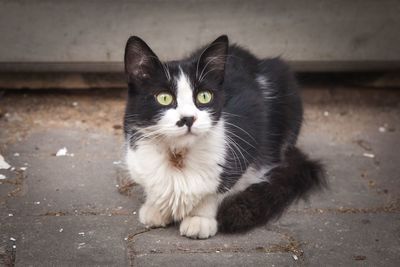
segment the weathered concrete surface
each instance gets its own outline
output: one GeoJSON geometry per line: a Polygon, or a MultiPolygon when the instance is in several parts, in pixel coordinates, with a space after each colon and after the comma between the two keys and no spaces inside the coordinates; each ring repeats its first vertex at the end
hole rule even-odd
{"type": "Polygon", "coordinates": [[[291,266],[295,265],[318,266],[356,265],[379,266],[398,266],[400,250],[400,181],[398,173],[400,162],[397,151],[400,140],[400,95],[399,91],[342,88],[331,85],[334,89],[312,88],[304,91],[306,118],[299,145],[314,158],[319,158],[325,163],[330,184],[330,190],[312,196],[308,202],[301,202],[294,206],[278,221],[245,234],[233,235],[218,235],[212,239],[196,241],[179,236],[177,225],[162,229],[146,229],[138,223],[137,213],[143,197],[140,187],[129,184],[120,161],[123,148],[121,124],[124,101],[124,91],[107,92],[101,91],[79,92],[37,93],[6,92],[0,99],[0,153],[14,169],[0,171],[7,178],[0,181],[0,265],[75,265],[96,266],[100,265],[137,266],[245,266],[291,266]],[[68,156],[58,157],[54,154],[65,146],[68,150],[68,156]]]}
{"type": "Polygon", "coordinates": [[[1,231],[7,233],[9,238],[15,238],[16,242],[8,241],[16,245],[15,254],[15,262],[16,266],[24,266],[28,265],[37,266],[58,266],[63,265],[104,266],[116,265],[123,266],[129,265],[126,248],[126,238],[130,232],[134,232],[137,225],[137,223],[132,216],[97,216],[93,215],[81,216],[15,216],[11,219],[2,222],[1,231]]]}

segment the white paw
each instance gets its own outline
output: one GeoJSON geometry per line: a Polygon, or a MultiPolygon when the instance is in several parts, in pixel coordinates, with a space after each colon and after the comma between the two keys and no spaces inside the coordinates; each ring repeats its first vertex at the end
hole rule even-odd
{"type": "Polygon", "coordinates": [[[214,236],[217,232],[217,223],[216,219],[212,218],[202,217],[198,216],[194,216],[192,217],[185,217],[182,221],[180,225],[180,234],[191,238],[197,239],[197,238],[201,239],[205,239],[214,236]]]}
{"type": "Polygon", "coordinates": [[[168,220],[164,219],[160,212],[160,211],[153,207],[148,205],[144,205],[140,208],[139,215],[139,219],[141,223],[150,228],[164,227],[168,224],[168,220]]]}

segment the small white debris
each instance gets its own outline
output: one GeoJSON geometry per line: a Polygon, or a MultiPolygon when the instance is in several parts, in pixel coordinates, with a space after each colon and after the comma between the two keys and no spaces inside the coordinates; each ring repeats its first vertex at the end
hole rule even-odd
{"type": "Polygon", "coordinates": [[[16,241],[16,239],[12,237],[10,237],[10,240],[14,242],[16,241]]]}
{"type": "Polygon", "coordinates": [[[379,128],[379,132],[383,133],[386,132],[386,128],[382,126],[380,127],[379,128]]]}
{"type": "Polygon", "coordinates": [[[61,228],[59,230],[60,233],[64,231],[63,230],[65,229],[61,228]]]}
{"type": "Polygon", "coordinates": [[[35,205],[40,205],[41,202],[39,201],[34,202],[35,205]]]}
{"type": "Polygon", "coordinates": [[[62,147],[64,148],[59,149],[56,154],[57,157],[63,156],[67,156],[74,157],[74,154],[72,153],[68,153],[68,151],[66,147],[62,147]]]}
{"type": "Polygon", "coordinates": [[[366,157],[371,158],[375,158],[375,155],[371,153],[363,153],[363,156],[366,157]]]}
{"type": "Polygon", "coordinates": [[[124,240],[127,241],[128,239],[128,237],[125,237],[124,240]]]}
{"type": "Polygon", "coordinates": [[[113,164],[116,165],[122,164],[121,163],[121,161],[113,161],[113,164]]]}
{"type": "Polygon", "coordinates": [[[220,253],[220,251],[218,250],[214,251],[217,253],[220,253]]]}
{"type": "Polygon", "coordinates": [[[298,260],[298,256],[294,254],[292,256],[295,261],[297,261],[298,260]]]}
{"type": "Polygon", "coordinates": [[[329,116],[329,112],[328,111],[324,111],[323,115],[326,117],[329,116]]]}
{"type": "Polygon", "coordinates": [[[68,148],[64,147],[60,149],[59,149],[56,154],[57,157],[62,156],[66,156],[67,154],[67,149],[68,148]]]}
{"type": "Polygon", "coordinates": [[[16,249],[16,245],[13,245],[12,248],[15,249],[16,249]]]}
{"type": "Polygon", "coordinates": [[[6,179],[6,176],[2,174],[0,174],[0,180],[6,179]]]}
{"type": "Polygon", "coordinates": [[[13,157],[19,157],[20,155],[20,154],[16,152],[17,153],[12,154],[15,156],[13,157]]]}
{"type": "Polygon", "coordinates": [[[77,107],[78,106],[78,102],[74,102],[73,101],[72,106],[77,107]]]}
{"type": "Polygon", "coordinates": [[[23,171],[27,170],[27,167],[20,167],[20,170],[24,170],[23,171]]]}
{"type": "Polygon", "coordinates": [[[11,213],[7,215],[10,217],[12,217],[14,215],[11,213]]]}
{"type": "Polygon", "coordinates": [[[116,184],[115,187],[119,188],[119,186],[120,185],[116,184]]]}
{"type": "Polygon", "coordinates": [[[136,215],[138,213],[135,211],[134,210],[133,215],[136,215]]]}
{"type": "Polygon", "coordinates": [[[10,171],[15,171],[15,167],[11,167],[10,171]]]}
{"type": "Polygon", "coordinates": [[[84,236],[86,234],[83,232],[79,232],[78,235],[84,236]]]}
{"type": "Polygon", "coordinates": [[[0,169],[9,169],[11,166],[6,162],[1,154],[0,155],[0,169]]]}
{"type": "Polygon", "coordinates": [[[78,249],[79,249],[86,245],[86,243],[79,243],[78,245],[78,249]]]}

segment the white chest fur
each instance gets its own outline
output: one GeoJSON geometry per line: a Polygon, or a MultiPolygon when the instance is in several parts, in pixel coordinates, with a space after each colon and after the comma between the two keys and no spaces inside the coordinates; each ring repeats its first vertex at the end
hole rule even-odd
{"type": "Polygon", "coordinates": [[[171,150],[168,144],[157,142],[154,140],[144,140],[139,142],[135,150],[128,148],[126,158],[126,162],[133,180],[144,187],[146,195],[146,202],[158,208],[163,216],[170,217],[176,221],[183,219],[199,202],[204,196],[216,192],[219,184],[219,178],[225,158],[225,142],[223,124],[221,120],[208,135],[201,137],[189,147],[183,149],[177,157],[171,159],[171,150]]]}

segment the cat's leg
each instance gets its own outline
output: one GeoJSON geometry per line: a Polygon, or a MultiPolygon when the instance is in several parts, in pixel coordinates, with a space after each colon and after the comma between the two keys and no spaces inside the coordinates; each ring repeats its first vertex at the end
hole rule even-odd
{"type": "Polygon", "coordinates": [[[139,214],[139,221],[147,227],[149,228],[153,228],[164,227],[170,223],[171,223],[172,219],[170,216],[163,215],[158,207],[149,201],[146,201],[142,206],[140,209],[139,214]]]}
{"type": "Polygon", "coordinates": [[[205,239],[214,236],[217,232],[217,225],[216,216],[218,204],[217,203],[217,195],[215,194],[205,196],[198,205],[192,210],[188,216],[183,219],[180,225],[180,234],[192,238],[197,239],[205,239]]]}

